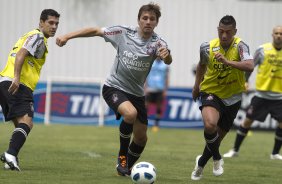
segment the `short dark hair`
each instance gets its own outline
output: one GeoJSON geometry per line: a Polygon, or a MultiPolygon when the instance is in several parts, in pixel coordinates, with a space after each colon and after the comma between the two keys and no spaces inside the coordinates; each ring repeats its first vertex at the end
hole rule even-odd
{"type": "Polygon", "coordinates": [[[235,29],[236,27],[236,22],[235,18],[231,15],[224,15],[226,16],[222,17],[219,23],[220,25],[220,23],[226,25],[232,25],[235,29]]]}
{"type": "Polygon", "coordinates": [[[59,18],[60,16],[60,14],[56,11],[52,9],[44,9],[41,13],[40,20],[45,21],[48,19],[48,16],[54,16],[59,18]]]}
{"type": "Polygon", "coordinates": [[[157,22],[158,22],[160,17],[161,17],[160,7],[159,5],[152,2],[151,3],[144,5],[139,9],[138,18],[138,20],[140,20],[141,14],[146,11],[150,11],[149,12],[151,11],[155,13],[157,18],[157,22]]]}

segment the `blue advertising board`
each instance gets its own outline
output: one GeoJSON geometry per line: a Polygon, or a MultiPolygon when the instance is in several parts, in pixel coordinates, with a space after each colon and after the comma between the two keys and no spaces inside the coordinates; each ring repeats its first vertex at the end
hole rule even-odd
{"type": "MultiPolygon", "coordinates": [[[[163,105],[163,112],[162,117],[160,122],[160,126],[165,127],[188,128],[192,128],[203,127],[203,123],[201,117],[201,113],[199,109],[199,105],[198,103],[193,101],[192,96],[192,89],[190,88],[169,88],[168,92],[167,93],[167,97],[163,105]]],[[[149,120],[149,124],[152,124],[153,122],[155,111],[156,110],[154,106],[152,107],[149,106],[148,109],[149,120]]]]}
{"type": "MultiPolygon", "coordinates": [[[[67,83],[52,83],[51,93],[50,114],[49,122],[53,123],[76,124],[83,124],[98,125],[100,109],[99,107],[100,101],[100,85],[92,84],[79,84],[75,83],[71,84],[67,83]]],[[[34,102],[35,115],[34,122],[44,122],[45,109],[46,89],[46,83],[40,83],[34,93],[34,102]]],[[[105,123],[113,121],[115,117],[113,112],[106,106],[104,111],[105,115],[105,123]]]]}
{"type": "MultiPolygon", "coordinates": [[[[79,84],[75,83],[71,84],[67,83],[52,84],[51,96],[50,119],[51,123],[77,124],[98,125],[99,117],[101,110],[99,106],[100,100],[102,100],[104,105],[104,116],[103,120],[104,125],[119,125],[120,121],[116,121],[114,112],[106,105],[103,99],[100,99],[100,84],[79,84]]],[[[192,88],[184,88],[176,87],[174,88],[169,88],[166,99],[163,104],[163,114],[160,123],[160,127],[185,128],[202,128],[203,124],[198,102],[194,102],[192,98],[192,88]]],[[[39,82],[34,93],[34,110],[35,108],[34,119],[35,123],[44,123],[46,91],[46,82],[39,82]]],[[[245,117],[245,110],[255,92],[243,93],[242,107],[239,111],[233,125],[237,128],[245,117]]],[[[268,117],[266,121],[262,123],[255,121],[252,127],[259,129],[275,129],[277,122],[268,117]]],[[[148,107],[149,126],[153,124],[154,116],[156,110],[154,104],[148,107]]],[[[4,120],[0,107],[0,121],[4,120]]]]}

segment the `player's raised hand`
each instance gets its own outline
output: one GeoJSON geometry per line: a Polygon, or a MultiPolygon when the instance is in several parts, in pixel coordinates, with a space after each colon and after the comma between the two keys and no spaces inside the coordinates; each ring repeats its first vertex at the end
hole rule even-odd
{"type": "Polygon", "coordinates": [[[56,38],[56,44],[61,47],[65,45],[67,43],[68,39],[64,36],[60,36],[56,38]]]}
{"type": "Polygon", "coordinates": [[[158,49],[158,57],[159,57],[163,60],[165,60],[169,55],[170,54],[168,49],[164,47],[162,47],[158,49]]]}
{"type": "Polygon", "coordinates": [[[216,60],[225,64],[229,63],[228,62],[228,61],[224,56],[222,53],[218,52],[214,54],[216,55],[215,56],[216,60]]]}

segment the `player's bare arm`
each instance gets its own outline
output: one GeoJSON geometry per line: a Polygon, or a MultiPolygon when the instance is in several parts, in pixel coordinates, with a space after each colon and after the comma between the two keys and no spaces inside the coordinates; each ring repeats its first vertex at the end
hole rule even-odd
{"type": "Polygon", "coordinates": [[[172,63],[172,58],[168,49],[163,47],[159,49],[158,52],[159,53],[158,56],[159,57],[163,60],[165,64],[169,64],[168,65],[172,63]]]}
{"type": "Polygon", "coordinates": [[[215,57],[217,60],[218,61],[223,63],[234,68],[236,68],[240,70],[248,72],[252,72],[254,68],[254,64],[253,59],[246,60],[238,62],[230,61],[226,59],[222,53],[217,53],[216,52],[215,57]]]}
{"type": "Polygon", "coordinates": [[[24,48],[21,48],[17,53],[15,61],[14,72],[14,77],[10,86],[8,90],[8,92],[9,92],[14,95],[18,90],[19,88],[20,82],[20,78],[21,72],[25,57],[28,56],[29,52],[24,48]]]}
{"type": "Polygon", "coordinates": [[[196,73],[195,83],[192,91],[192,96],[194,101],[195,101],[199,98],[200,92],[200,84],[202,81],[207,68],[207,65],[205,64],[200,64],[200,62],[197,66],[196,73]]]}
{"type": "Polygon", "coordinates": [[[65,45],[66,44],[68,40],[75,38],[83,37],[87,37],[102,36],[103,34],[103,32],[101,28],[97,27],[91,27],[87,28],[84,28],[80,30],[68,33],[64,35],[57,37],[56,42],[57,45],[61,47],[65,45]]]}

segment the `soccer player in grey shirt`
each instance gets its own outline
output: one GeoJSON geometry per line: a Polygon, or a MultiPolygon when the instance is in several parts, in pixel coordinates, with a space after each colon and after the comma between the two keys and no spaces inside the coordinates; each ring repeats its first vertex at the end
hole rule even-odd
{"type": "Polygon", "coordinates": [[[138,17],[138,27],[118,26],[99,28],[86,28],[58,37],[56,41],[58,46],[62,46],[66,44],[68,40],[79,37],[87,37],[100,36],[104,38],[106,42],[110,42],[117,51],[116,57],[110,73],[105,82],[103,89],[103,96],[108,105],[115,111],[117,119],[123,118],[119,128],[120,134],[120,148],[118,156],[117,171],[119,175],[123,176],[130,175],[131,169],[140,156],[144,149],[147,141],[147,128],[148,124],[147,113],[145,105],[144,84],[147,76],[155,59],[159,57],[168,65],[172,63],[172,58],[166,42],[160,36],[153,31],[158,24],[161,14],[159,5],[151,3],[142,6],[139,10],[138,17]],[[133,140],[130,139],[133,132],[133,140]]]}

